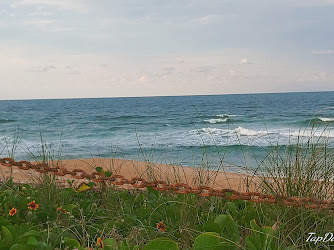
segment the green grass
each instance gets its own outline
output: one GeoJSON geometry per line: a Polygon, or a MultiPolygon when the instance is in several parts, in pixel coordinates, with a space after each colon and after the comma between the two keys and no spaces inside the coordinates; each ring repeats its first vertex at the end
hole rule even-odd
{"type": "MultiPolygon", "coordinates": [[[[82,250],[91,247],[98,249],[96,242],[98,237],[107,241],[113,239],[118,243],[132,247],[138,246],[140,250],[150,242],[157,238],[166,237],[177,243],[179,249],[201,249],[196,247],[196,238],[205,232],[218,233],[220,248],[202,248],[206,249],[251,249],[246,240],[251,236],[256,237],[269,249],[292,246],[296,249],[306,249],[314,247],[314,243],[307,243],[308,232],[316,232],[319,236],[333,230],[332,211],[320,211],[266,204],[255,204],[244,201],[229,202],[220,198],[204,198],[194,194],[186,194],[162,193],[149,188],[146,192],[134,190],[129,191],[116,189],[112,186],[105,188],[103,192],[98,188],[79,193],[75,192],[71,187],[66,188],[58,187],[55,178],[45,175],[41,182],[34,185],[18,185],[12,182],[2,183],[0,191],[0,225],[6,227],[11,232],[13,240],[9,241],[3,228],[0,234],[0,249],[8,249],[15,244],[26,244],[24,235],[33,229],[33,235],[38,245],[23,249],[74,249],[71,244],[79,244],[82,250]],[[216,217],[230,215],[232,226],[219,227],[216,217]],[[34,200],[40,205],[36,211],[30,211],[26,204],[34,200]],[[166,226],[167,232],[159,231],[156,225],[162,221],[166,226]],[[258,225],[268,231],[255,230],[251,223],[254,219],[258,225]],[[276,231],[271,233],[270,229],[278,220],[280,223],[276,231]],[[18,213],[13,216],[8,214],[11,208],[16,208],[18,213]],[[262,235],[270,237],[269,244],[260,239],[262,235]],[[66,214],[56,210],[59,207],[66,210],[66,214]]],[[[323,243],[317,243],[319,247],[324,247],[323,243]]],[[[224,225],[230,225],[226,221],[224,225]]]]}

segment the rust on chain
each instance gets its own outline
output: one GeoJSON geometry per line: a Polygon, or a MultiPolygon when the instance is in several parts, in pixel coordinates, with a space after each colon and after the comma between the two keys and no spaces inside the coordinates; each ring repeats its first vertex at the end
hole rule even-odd
{"type": "Polygon", "coordinates": [[[147,181],[143,178],[136,177],[129,180],[121,175],[104,176],[104,173],[94,172],[90,174],[81,169],[75,169],[69,171],[62,167],[51,167],[47,164],[43,163],[36,163],[34,164],[28,161],[21,161],[17,162],[10,158],[0,158],[0,165],[11,167],[14,166],[22,170],[28,170],[30,169],[40,173],[51,173],[57,176],[62,176],[69,175],[74,179],[87,179],[96,182],[110,183],[117,186],[128,185],[138,189],[140,188],[151,187],[155,190],[162,192],[167,191],[171,191],[180,194],[196,194],[202,197],[220,197],[229,200],[243,200],[255,203],[264,203],[277,204],[294,207],[303,207],[309,209],[321,209],[334,210],[334,201],[320,200],[313,198],[305,197],[292,197],[280,195],[273,195],[263,194],[259,192],[241,192],[231,189],[216,189],[206,186],[191,187],[187,184],[183,183],[179,183],[169,184],[162,180],[147,181]]]}

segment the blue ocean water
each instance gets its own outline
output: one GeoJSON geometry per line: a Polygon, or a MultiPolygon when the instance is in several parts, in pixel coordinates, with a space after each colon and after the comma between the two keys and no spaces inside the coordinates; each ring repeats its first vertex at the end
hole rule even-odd
{"type": "Polygon", "coordinates": [[[7,156],[15,137],[19,139],[15,152],[16,158],[29,159],[31,154],[38,155],[41,150],[41,139],[42,137],[51,153],[56,155],[61,152],[62,158],[114,157],[190,166],[205,164],[214,166],[222,160],[230,165],[256,165],[255,155],[259,160],[274,145],[289,145],[297,143],[298,136],[326,137],[332,147],[334,138],[334,92],[260,94],[197,96],[118,98],[78,99],[0,101],[0,157],[7,156]]]}

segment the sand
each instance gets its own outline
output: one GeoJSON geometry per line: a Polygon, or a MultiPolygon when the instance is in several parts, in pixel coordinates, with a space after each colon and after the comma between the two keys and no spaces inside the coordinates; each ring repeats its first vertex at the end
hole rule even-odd
{"type": "MultiPolygon", "coordinates": [[[[88,173],[94,172],[96,167],[101,167],[105,170],[109,170],[114,174],[118,174],[123,176],[128,179],[135,177],[141,177],[147,180],[163,180],[169,183],[174,183],[179,182],[186,183],[190,186],[196,186],[203,185],[212,187],[217,189],[228,188],[244,192],[258,190],[261,180],[259,177],[235,173],[229,173],[221,171],[216,171],[200,168],[195,168],[145,162],[131,160],[117,159],[104,159],[78,159],[64,160],[56,162],[52,162],[51,165],[58,165],[67,169],[70,170],[77,168],[84,170],[88,173]]],[[[0,165],[0,176],[1,180],[5,180],[12,176],[14,181],[18,183],[33,183],[40,179],[42,175],[34,170],[22,170],[14,166],[12,169],[7,166],[0,165]]],[[[70,174],[63,177],[57,177],[58,183],[66,183],[68,178],[70,180],[70,174]]],[[[83,182],[81,180],[76,182],[83,182]]]]}

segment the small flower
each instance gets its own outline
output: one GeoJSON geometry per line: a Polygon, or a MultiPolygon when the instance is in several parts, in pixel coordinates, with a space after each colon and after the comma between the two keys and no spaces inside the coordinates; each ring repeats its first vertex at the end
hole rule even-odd
{"type": "Polygon", "coordinates": [[[103,248],[104,247],[104,243],[101,238],[97,238],[97,244],[98,246],[103,248]]]}
{"type": "Polygon", "coordinates": [[[33,210],[37,210],[37,209],[39,206],[40,205],[36,203],[35,200],[29,203],[27,203],[28,207],[28,209],[33,210]]]}
{"type": "Polygon", "coordinates": [[[58,207],[57,210],[58,211],[64,214],[68,213],[67,212],[66,210],[60,207],[58,207]]]}
{"type": "Polygon", "coordinates": [[[23,186],[21,189],[23,190],[21,191],[25,191],[26,189],[27,188],[23,186]]]}
{"type": "Polygon", "coordinates": [[[159,230],[164,232],[167,231],[166,226],[162,223],[164,222],[159,222],[158,224],[157,222],[157,227],[159,230]]]}
{"type": "Polygon", "coordinates": [[[276,231],[280,223],[278,220],[272,227],[273,231],[276,231]]]}
{"type": "Polygon", "coordinates": [[[16,208],[12,208],[11,210],[10,208],[9,214],[10,216],[14,216],[17,212],[17,209],[16,208]]]}

